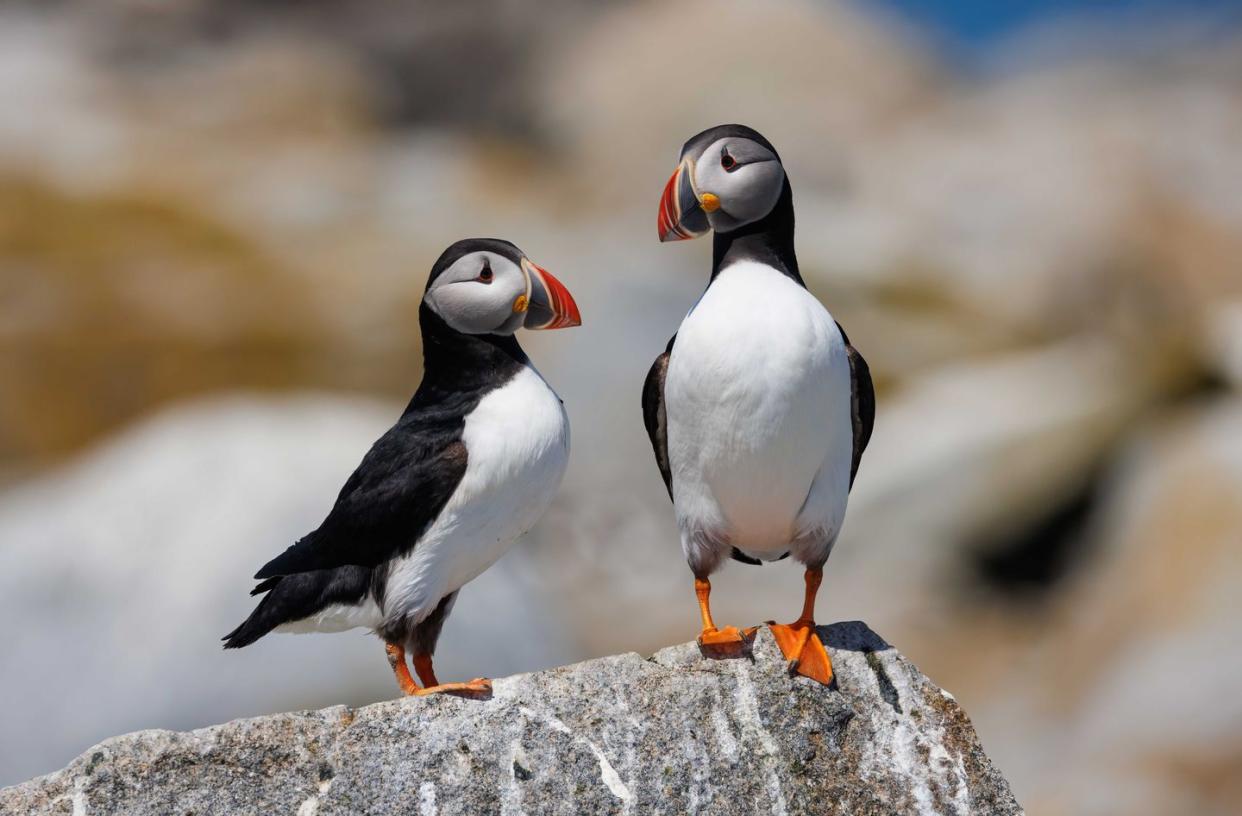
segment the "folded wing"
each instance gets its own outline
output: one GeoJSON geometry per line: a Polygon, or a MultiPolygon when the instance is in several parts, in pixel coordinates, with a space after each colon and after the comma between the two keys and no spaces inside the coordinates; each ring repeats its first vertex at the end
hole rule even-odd
{"type": "Polygon", "coordinates": [[[255,579],[347,566],[374,567],[409,551],[443,509],[465,474],[468,455],[461,437],[463,418],[453,417],[440,420],[408,414],[375,443],[343,487],[329,515],[320,526],[256,572],[255,579]]]}

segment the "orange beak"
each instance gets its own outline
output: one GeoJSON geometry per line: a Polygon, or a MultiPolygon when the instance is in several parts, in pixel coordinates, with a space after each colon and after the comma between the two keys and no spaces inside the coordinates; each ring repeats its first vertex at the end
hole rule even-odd
{"type": "Polygon", "coordinates": [[[535,330],[557,329],[581,326],[581,320],[579,310],[574,299],[566,287],[550,273],[524,258],[522,266],[526,273],[529,283],[529,295],[523,328],[535,330]]]}

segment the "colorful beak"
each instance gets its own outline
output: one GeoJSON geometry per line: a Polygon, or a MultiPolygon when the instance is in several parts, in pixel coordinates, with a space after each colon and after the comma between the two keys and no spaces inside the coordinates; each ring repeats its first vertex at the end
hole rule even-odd
{"type": "Polygon", "coordinates": [[[523,324],[524,328],[536,330],[556,329],[574,327],[581,325],[580,313],[573,298],[565,286],[551,274],[524,258],[521,265],[528,279],[528,295],[526,303],[526,316],[523,324]]]}
{"type": "Polygon", "coordinates": [[[661,198],[658,222],[658,234],[661,242],[690,239],[701,236],[710,230],[708,219],[700,203],[692,182],[694,165],[692,159],[686,158],[681,163],[668,182],[661,198]]]}

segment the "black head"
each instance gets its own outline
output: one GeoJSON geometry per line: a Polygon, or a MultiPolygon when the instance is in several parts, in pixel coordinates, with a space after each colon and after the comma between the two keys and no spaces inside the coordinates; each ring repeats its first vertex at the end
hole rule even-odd
{"type": "Polygon", "coordinates": [[[446,249],[432,267],[423,299],[424,304],[451,328],[465,335],[511,335],[520,328],[537,329],[563,328],[580,325],[580,315],[576,304],[567,289],[552,275],[529,260],[517,246],[505,240],[485,238],[459,240],[446,249]]]}
{"type": "Polygon", "coordinates": [[[780,158],[776,150],[769,140],[756,130],[748,126],[739,124],[723,124],[706,129],[687,140],[682,149],[681,154],[682,160],[688,156],[701,154],[707,147],[719,139],[734,138],[755,142],[772,154],[779,163],[780,158]]]}
{"type": "Polygon", "coordinates": [[[768,140],[752,128],[735,124],[726,124],[707,129],[688,140],[682,149],[677,169],[666,185],[661,201],[658,225],[661,241],[680,240],[701,236],[709,231],[726,234],[761,221],[774,211],[789,186],[778,152],[768,140]]]}

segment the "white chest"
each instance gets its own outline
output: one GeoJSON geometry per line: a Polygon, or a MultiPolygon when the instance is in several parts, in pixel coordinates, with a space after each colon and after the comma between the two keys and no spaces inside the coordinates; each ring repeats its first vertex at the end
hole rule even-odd
{"type": "Polygon", "coordinates": [[[777,271],[757,263],[738,263],[723,270],[679,328],[665,384],[669,452],[675,505],[682,525],[723,531],[736,546],[761,551],[786,547],[798,524],[798,516],[814,480],[826,462],[847,474],[852,443],[849,367],[843,340],[830,314],[810,293],[777,271]]]}
{"type": "Polygon", "coordinates": [[[430,612],[441,598],[470,581],[498,559],[517,538],[529,530],[543,514],[559,486],[567,464],[570,440],[568,418],[558,397],[536,371],[529,365],[503,386],[487,394],[467,417],[462,437],[467,451],[467,469],[451,499],[411,552],[391,567],[385,601],[385,619],[407,616],[417,621],[430,612]]]}

